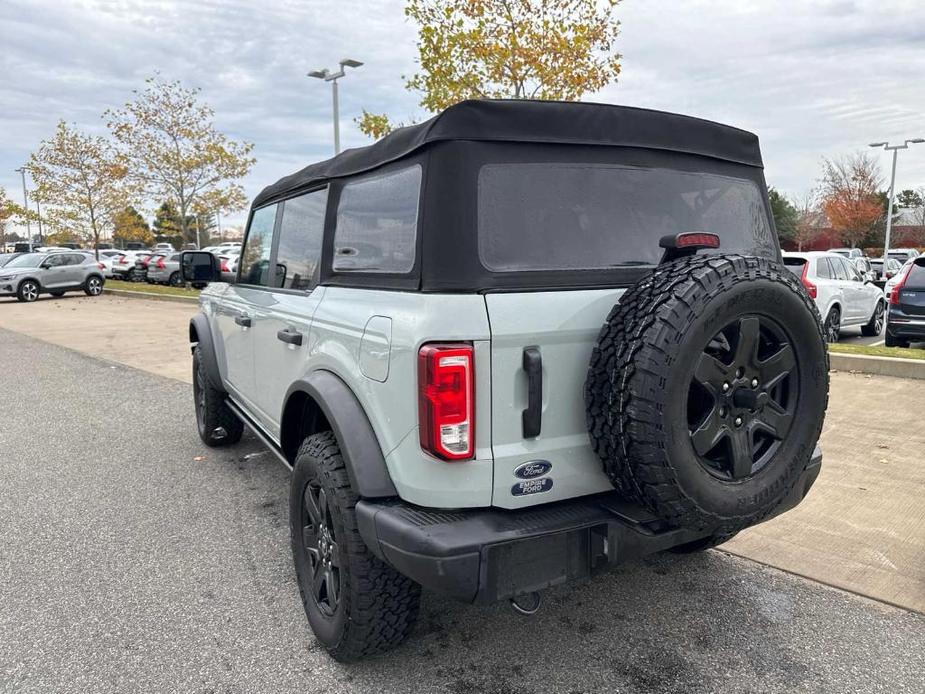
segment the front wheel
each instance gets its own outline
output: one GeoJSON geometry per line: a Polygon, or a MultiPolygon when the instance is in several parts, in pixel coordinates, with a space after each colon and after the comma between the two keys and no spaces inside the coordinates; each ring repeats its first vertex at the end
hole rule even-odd
{"type": "Polygon", "coordinates": [[[307,618],[317,639],[336,660],[350,662],[390,649],[405,639],[415,624],[419,608],[420,586],[387,565],[370,552],[359,533],[355,508],[358,498],[350,484],[336,438],[331,431],[306,437],[297,455],[292,474],[290,494],[290,523],[293,557],[298,584],[307,618]]]}
{"type": "Polygon", "coordinates": [[[33,302],[37,300],[40,290],[38,283],[33,280],[27,280],[21,283],[17,291],[17,299],[22,302],[33,302]]]}
{"type": "Polygon", "coordinates": [[[837,307],[833,307],[830,311],[824,322],[823,327],[824,336],[827,343],[838,343],[840,335],[840,312],[837,307]]]}
{"type": "Polygon", "coordinates": [[[243,433],[243,423],[230,409],[225,401],[225,395],[212,384],[208,377],[200,348],[198,345],[193,352],[193,388],[198,432],[202,440],[207,446],[216,447],[234,444],[239,441],[243,433]]]}
{"type": "Polygon", "coordinates": [[[870,321],[861,328],[862,334],[869,337],[875,336],[879,336],[882,331],[884,322],[884,305],[882,301],[878,301],[870,321]]]}
{"type": "Polygon", "coordinates": [[[98,296],[102,293],[103,287],[103,280],[97,276],[92,276],[87,279],[84,289],[85,293],[89,296],[98,296]]]}

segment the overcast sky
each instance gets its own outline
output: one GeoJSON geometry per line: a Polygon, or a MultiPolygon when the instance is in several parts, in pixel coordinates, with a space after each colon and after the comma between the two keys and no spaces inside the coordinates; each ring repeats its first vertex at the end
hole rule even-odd
{"type": "MultiPolygon", "coordinates": [[[[216,109],[217,126],[232,137],[253,141],[258,162],[244,183],[250,198],[269,182],[331,154],[330,86],[304,76],[309,69],[335,65],[342,56],[366,62],[341,82],[342,140],[345,147],[365,144],[353,121],[363,108],[405,118],[423,116],[415,96],[404,91],[401,76],[415,71],[415,28],[405,20],[399,0],[263,0],[3,0],[0,4],[0,184],[18,201],[23,193],[16,169],[61,118],[95,132],[106,132],[100,115],[105,108],[122,105],[153,71],[203,89],[203,98],[216,109]]],[[[799,194],[816,184],[821,157],[851,153],[873,141],[925,137],[925,3],[920,0],[735,0],[625,0],[619,9],[623,71],[618,82],[585,100],[651,107],[712,119],[754,131],[760,136],[768,183],[789,194],[799,194]]],[[[901,153],[897,189],[925,185],[925,144],[901,153]]],[[[881,153],[882,173],[889,174],[888,155],[881,153]]]]}

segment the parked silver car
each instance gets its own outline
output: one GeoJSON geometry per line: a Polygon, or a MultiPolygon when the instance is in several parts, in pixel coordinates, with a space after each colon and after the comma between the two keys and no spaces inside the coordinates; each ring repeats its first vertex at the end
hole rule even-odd
{"type": "Polygon", "coordinates": [[[27,253],[13,259],[0,270],[0,296],[15,296],[19,301],[30,302],[35,301],[41,293],[48,293],[54,296],[62,296],[65,292],[83,290],[87,295],[96,296],[102,292],[104,281],[102,265],[88,255],[78,252],[54,252],[50,253],[27,253]]]}
{"type": "Polygon", "coordinates": [[[180,271],[180,253],[170,253],[165,255],[158,254],[152,257],[148,264],[147,280],[151,283],[162,284],[168,284],[172,286],[183,286],[183,281],[180,271]]]}

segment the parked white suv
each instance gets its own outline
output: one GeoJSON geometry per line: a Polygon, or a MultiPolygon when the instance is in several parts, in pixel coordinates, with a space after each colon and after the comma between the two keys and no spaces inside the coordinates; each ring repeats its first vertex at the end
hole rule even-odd
{"type": "Polygon", "coordinates": [[[830,342],[838,342],[841,327],[860,326],[863,334],[867,336],[879,335],[883,330],[885,305],[883,292],[875,285],[861,274],[854,264],[842,255],[829,252],[784,252],[783,259],[785,266],[798,276],[809,294],[815,302],[823,321],[826,340],[830,342]]]}

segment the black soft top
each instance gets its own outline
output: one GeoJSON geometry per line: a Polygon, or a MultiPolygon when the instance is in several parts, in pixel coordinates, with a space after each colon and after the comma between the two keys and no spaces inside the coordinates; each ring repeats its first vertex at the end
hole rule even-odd
{"type": "Polygon", "coordinates": [[[310,165],[265,188],[254,200],[254,208],[331,179],[361,173],[402,158],[434,142],[456,140],[538,143],[630,147],[691,154],[759,168],[762,164],[757,136],[747,131],[705,120],[671,113],[631,107],[592,103],[522,100],[467,100],[452,106],[423,123],[398,129],[371,145],[348,150],[330,159],[310,165]]]}

